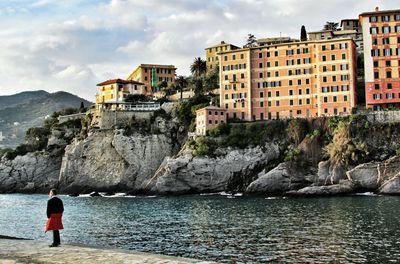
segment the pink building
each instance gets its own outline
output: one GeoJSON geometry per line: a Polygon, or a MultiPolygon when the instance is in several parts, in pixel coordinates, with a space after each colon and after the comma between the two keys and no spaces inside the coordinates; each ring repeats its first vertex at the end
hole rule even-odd
{"type": "Polygon", "coordinates": [[[226,115],[226,109],[218,108],[220,107],[211,106],[207,106],[207,107],[200,109],[196,111],[196,134],[199,135],[206,135],[206,131],[217,126],[222,123],[226,123],[227,122],[226,115]]]}

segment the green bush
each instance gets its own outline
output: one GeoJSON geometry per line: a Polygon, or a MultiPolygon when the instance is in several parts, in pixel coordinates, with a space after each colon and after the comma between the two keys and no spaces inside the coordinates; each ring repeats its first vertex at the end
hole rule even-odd
{"type": "Polygon", "coordinates": [[[216,145],[217,145],[215,141],[209,138],[205,137],[197,137],[196,140],[191,140],[193,141],[188,142],[188,146],[193,150],[193,155],[196,156],[210,156],[214,155],[214,151],[216,150],[216,145]]]}
{"type": "Polygon", "coordinates": [[[216,127],[208,130],[207,133],[212,137],[218,137],[224,135],[229,135],[231,129],[231,125],[226,123],[221,123],[216,127]]]}
{"type": "Polygon", "coordinates": [[[300,161],[301,156],[302,152],[299,148],[288,148],[285,153],[284,161],[296,162],[300,161]]]}

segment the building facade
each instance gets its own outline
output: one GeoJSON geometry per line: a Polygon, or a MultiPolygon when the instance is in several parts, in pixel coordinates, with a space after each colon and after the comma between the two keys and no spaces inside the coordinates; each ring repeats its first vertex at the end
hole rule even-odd
{"type": "Polygon", "coordinates": [[[125,98],[130,94],[145,94],[144,88],[144,84],[136,81],[130,80],[116,79],[108,80],[104,82],[97,84],[98,88],[98,91],[96,95],[96,104],[113,103],[117,103],[124,102],[125,98]]]}
{"type": "Polygon", "coordinates": [[[362,29],[364,45],[364,60],[366,107],[376,110],[379,110],[391,107],[400,107],[400,10],[393,10],[381,11],[377,8],[374,12],[368,12],[360,14],[359,18],[362,29]]]}
{"type": "Polygon", "coordinates": [[[207,106],[207,107],[200,109],[196,111],[196,134],[199,135],[206,135],[207,130],[208,130],[217,126],[222,123],[226,123],[227,121],[226,114],[226,109],[218,108],[220,107],[211,106],[207,106]]]}
{"type": "Polygon", "coordinates": [[[206,60],[207,72],[209,72],[215,69],[216,69],[219,64],[219,58],[217,54],[217,53],[221,52],[234,50],[239,49],[239,47],[226,43],[223,41],[221,41],[220,44],[209,47],[205,49],[206,51],[206,60]]]}
{"type": "Polygon", "coordinates": [[[227,119],[239,119],[247,121],[298,117],[308,117],[342,115],[350,114],[356,103],[355,87],[356,79],[356,45],[352,39],[340,38],[336,39],[313,41],[282,43],[223,52],[219,52],[220,68],[220,106],[227,110],[227,119]]]}
{"type": "Polygon", "coordinates": [[[169,86],[175,83],[176,69],[175,65],[168,65],[146,64],[141,64],[131,73],[127,79],[136,81],[144,84],[144,88],[146,95],[153,96],[154,93],[158,92],[158,85],[163,82],[167,82],[168,87],[169,86]]]}

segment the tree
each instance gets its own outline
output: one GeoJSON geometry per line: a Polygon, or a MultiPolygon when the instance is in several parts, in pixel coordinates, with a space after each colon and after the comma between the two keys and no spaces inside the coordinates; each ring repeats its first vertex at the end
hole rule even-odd
{"type": "Polygon", "coordinates": [[[324,26],[323,30],[326,30],[337,31],[339,26],[339,23],[333,22],[326,22],[326,24],[324,26]]]}
{"type": "Polygon", "coordinates": [[[253,47],[257,45],[257,41],[256,37],[252,34],[248,34],[248,39],[247,37],[246,43],[244,47],[248,48],[253,47]]]}
{"type": "Polygon", "coordinates": [[[193,63],[191,64],[190,69],[193,76],[198,77],[199,77],[205,74],[206,72],[206,61],[200,58],[201,57],[196,57],[198,58],[195,58],[193,63]]]}
{"type": "Polygon", "coordinates": [[[304,25],[302,25],[301,30],[301,35],[300,37],[301,41],[307,41],[307,33],[304,25]]]}
{"type": "Polygon", "coordinates": [[[175,82],[180,90],[180,98],[182,101],[183,95],[183,88],[185,88],[188,84],[187,79],[183,76],[179,75],[181,76],[177,76],[177,79],[176,77],[175,82]]]}

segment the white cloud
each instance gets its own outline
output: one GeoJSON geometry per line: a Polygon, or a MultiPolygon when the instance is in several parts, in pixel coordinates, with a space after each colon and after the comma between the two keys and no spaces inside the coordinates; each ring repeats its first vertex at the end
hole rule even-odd
{"type": "Polygon", "coordinates": [[[382,10],[399,8],[396,0],[373,0],[357,1],[339,0],[330,2],[313,0],[296,1],[292,0],[215,0],[211,1],[185,0],[102,0],[96,1],[74,0],[65,1],[49,0],[20,0],[8,5],[0,5],[1,20],[0,65],[0,94],[9,94],[24,90],[43,89],[50,91],[65,90],[93,100],[97,83],[106,79],[118,77],[125,78],[139,63],[158,63],[173,64],[178,67],[178,74],[189,75],[189,67],[195,57],[205,57],[205,48],[224,40],[240,46],[244,44],[248,33],[252,33],[259,38],[283,35],[298,38],[301,25],[305,25],[307,31],[320,30],[326,21],[339,21],[343,18],[357,18],[359,13],[372,10],[379,4],[382,10]]]}

